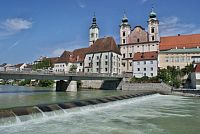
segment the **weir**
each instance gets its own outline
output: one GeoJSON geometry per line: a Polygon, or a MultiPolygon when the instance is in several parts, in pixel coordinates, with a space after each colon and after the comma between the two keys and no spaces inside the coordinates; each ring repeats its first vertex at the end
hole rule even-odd
{"type": "Polygon", "coordinates": [[[53,114],[47,114],[53,112],[55,113],[52,115],[58,114],[65,113],[64,109],[68,109],[77,107],[81,107],[90,105],[94,105],[98,104],[111,102],[121,100],[128,99],[136,97],[140,97],[149,95],[156,94],[156,92],[146,92],[144,93],[131,94],[116,96],[110,96],[101,98],[97,98],[84,100],[78,100],[70,102],[53,104],[41,105],[32,106],[26,107],[20,107],[5,109],[1,109],[0,112],[0,124],[2,124],[6,121],[4,120],[10,120],[7,122],[17,122],[21,121],[22,122],[32,119],[32,117],[36,117],[38,118],[51,115],[53,114]]]}

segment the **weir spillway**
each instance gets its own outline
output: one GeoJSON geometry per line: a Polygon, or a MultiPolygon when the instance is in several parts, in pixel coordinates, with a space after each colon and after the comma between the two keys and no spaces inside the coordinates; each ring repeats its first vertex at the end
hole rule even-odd
{"type": "Polygon", "coordinates": [[[17,107],[5,109],[1,109],[0,112],[0,124],[5,124],[6,120],[8,122],[22,122],[36,118],[40,118],[40,117],[57,115],[65,113],[65,110],[70,109],[87,106],[91,105],[104,104],[111,102],[115,102],[121,100],[129,99],[133,98],[146,96],[156,94],[156,92],[146,92],[144,93],[135,93],[123,95],[115,96],[111,96],[100,98],[89,99],[83,100],[78,100],[70,102],[66,102],[53,104],[39,105],[23,107],[17,107]]]}

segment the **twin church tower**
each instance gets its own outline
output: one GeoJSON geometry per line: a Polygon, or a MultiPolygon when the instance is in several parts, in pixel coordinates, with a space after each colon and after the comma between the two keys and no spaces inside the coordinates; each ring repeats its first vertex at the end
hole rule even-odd
{"type": "MultiPolygon", "coordinates": [[[[149,16],[148,23],[148,40],[149,42],[154,41],[158,41],[160,40],[159,33],[159,22],[156,15],[152,7],[152,9],[149,16]]],[[[120,25],[120,44],[126,44],[131,43],[131,42],[128,37],[131,33],[131,26],[128,22],[128,19],[124,13],[124,15],[122,19],[122,21],[120,25]]],[[[96,16],[94,15],[92,22],[92,24],[89,30],[89,46],[91,46],[99,37],[99,28],[96,21],[96,16]]],[[[139,38],[138,40],[137,38],[137,42],[140,42],[139,38]]]]}

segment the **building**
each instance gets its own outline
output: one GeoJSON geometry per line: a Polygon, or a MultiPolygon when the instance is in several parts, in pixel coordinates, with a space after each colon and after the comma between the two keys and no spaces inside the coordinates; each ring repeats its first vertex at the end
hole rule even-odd
{"type": "Polygon", "coordinates": [[[7,64],[8,63],[4,63],[0,65],[0,71],[5,71],[6,70],[5,67],[7,64]]]}
{"type": "Polygon", "coordinates": [[[138,52],[134,54],[133,63],[133,76],[137,77],[135,78],[140,78],[144,76],[153,77],[157,76],[158,68],[158,53],[157,51],[154,51],[150,52],[138,52]]]}
{"type": "Polygon", "coordinates": [[[158,51],[159,49],[159,43],[160,39],[159,34],[159,22],[157,18],[156,14],[153,9],[152,10],[150,13],[148,21],[148,31],[144,31],[146,30],[141,26],[135,26],[132,31],[129,22],[128,24],[128,19],[125,14],[120,25],[120,51],[122,55],[122,72],[131,74],[133,73],[133,69],[132,62],[134,54],[138,52],[145,52],[158,51]]]}
{"type": "Polygon", "coordinates": [[[73,51],[72,52],[68,51],[64,51],[63,53],[58,60],[54,65],[54,72],[57,73],[68,73],[73,70],[73,72],[84,72],[84,68],[83,65],[85,64],[83,64],[85,56],[88,51],[89,48],[83,48],[79,49],[76,49],[73,51]]]}
{"type": "Polygon", "coordinates": [[[14,65],[15,69],[15,70],[19,72],[24,71],[24,70],[27,65],[28,64],[22,63],[14,65]]]}
{"type": "Polygon", "coordinates": [[[93,43],[94,45],[94,43],[99,37],[99,28],[96,22],[96,16],[94,15],[92,24],[89,29],[89,45],[90,47],[93,43]]]}
{"type": "Polygon", "coordinates": [[[175,36],[161,37],[160,45],[159,58],[159,68],[167,68],[167,66],[174,66],[181,69],[182,68],[186,67],[185,66],[190,64],[194,62],[199,62],[200,60],[200,34],[192,34],[190,35],[181,35],[175,36]]]}
{"type": "Polygon", "coordinates": [[[200,89],[200,64],[196,64],[194,68],[194,71],[190,74],[191,84],[191,88],[196,89],[200,89]]]}
{"type": "Polygon", "coordinates": [[[93,45],[88,48],[89,50],[86,54],[86,56],[84,60],[84,72],[89,73],[94,73],[113,74],[120,74],[121,72],[121,54],[119,49],[116,44],[115,40],[111,37],[107,37],[98,39],[97,40],[93,45]]]}

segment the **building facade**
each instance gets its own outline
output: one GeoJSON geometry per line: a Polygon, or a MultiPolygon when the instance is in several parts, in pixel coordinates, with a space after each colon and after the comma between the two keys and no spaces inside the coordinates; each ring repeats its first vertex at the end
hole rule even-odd
{"type": "Polygon", "coordinates": [[[101,38],[96,41],[92,46],[91,45],[88,52],[86,55],[84,62],[84,72],[89,73],[94,73],[113,74],[120,74],[121,72],[121,54],[118,47],[117,47],[116,43],[112,37],[107,37],[105,38],[101,38]]]}
{"type": "Polygon", "coordinates": [[[159,43],[160,39],[159,34],[159,22],[157,18],[156,13],[152,10],[149,16],[148,23],[148,31],[144,31],[146,30],[142,27],[140,26],[135,26],[133,30],[131,30],[131,27],[128,22],[128,18],[124,15],[120,27],[120,51],[122,55],[122,72],[132,74],[134,66],[132,66],[133,57],[135,53],[140,52],[145,52],[158,51],[159,49],[159,43]]]}
{"type": "Polygon", "coordinates": [[[193,35],[182,35],[165,37],[161,37],[160,45],[159,58],[159,68],[167,68],[167,66],[174,66],[181,69],[188,65],[193,63],[194,62],[199,62],[200,60],[200,34],[195,34],[193,35]]]}
{"type": "Polygon", "coordinates": [[[143,53],[139,52],[134,55],[133,62],[133,76],[137,78],[140,78],[145,76],[149,77],[153,77],[157,76],[158,68],[158,52],[156,51],[152,51],[154,52],[145,52],[143,53]]]}

